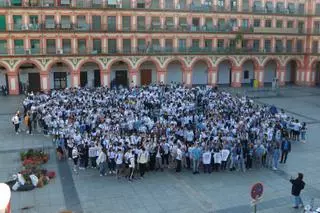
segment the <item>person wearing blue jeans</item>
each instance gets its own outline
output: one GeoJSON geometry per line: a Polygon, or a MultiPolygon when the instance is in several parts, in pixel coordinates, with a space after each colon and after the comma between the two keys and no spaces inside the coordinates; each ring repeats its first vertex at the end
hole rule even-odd
{"type": "Polygon", "coordinates": [[[193,174],[195,174],[199,173],[199,163],[201,155],[201,151],[198,144],[192,149],[191,154],[192,154],[193,168],[193,174]]]}
{"type": "Polygon", "coordinates": [[[279,161],[280,157],[280,151],[281,153],[280,148],[280,144],[277,143],[274,149],[273,154],[273,170],[277,170],[278,168],[279,161]]]}
{"type": "Polygon", "coordinates": [[[303,207],[303,202],[300,196],[301,191],[303,190],[305,186],[305,182],[303,180],[303,175],[302,173],[298,173],[298,177],[296,179],[292,179],[291,177],[290,181],[292,184],[292,188],[291,193],[294,198],[294,204],[293,208],[299,208],[300,206],[303,207]]]}

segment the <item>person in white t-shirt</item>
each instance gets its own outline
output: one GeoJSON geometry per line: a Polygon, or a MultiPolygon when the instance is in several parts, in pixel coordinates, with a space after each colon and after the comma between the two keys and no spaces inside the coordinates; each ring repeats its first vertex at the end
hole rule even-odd
{"type": "Polygon", "coordinates": [[[177,147],[176,152],[176,172],[179,172],[177,173],[181,172],[182,157],[182,153],[180,143],[177,147]]]}
{"type": "Polygon", "coordinates": [[[204,151],[206,152],[203,152],[202,157],[202,161],[204,168],[204,173],[208,173],[207,172],[210,174],[212,169],[211,168],[211,153],[208,148],[204,151]]]}
{"type": "Polygon", "coordinates": [[[122,172],[123,161],[124,155],[123,157],[123,153],[120,148],[119,150],[118,148],[118,151],[115,157],[116,165],[116,176],[118,180],[120,177],[121,172],[122,172]]]}

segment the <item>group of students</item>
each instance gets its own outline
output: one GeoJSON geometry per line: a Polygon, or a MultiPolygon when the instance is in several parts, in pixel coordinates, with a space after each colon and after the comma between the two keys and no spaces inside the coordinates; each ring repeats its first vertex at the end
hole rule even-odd
{"type": "Polygon", "coordinates": [[[25,111],[31,115],[36,114],[33,121],[39,124],[46,134],[52,135],[57,147],[57,152],[60,158],[65,156],[74,161],[74,171],[82,170],[90,167],[98,168],[101,176],[109,174],[114,175],[118,178],[125,177],[131,180],[136,176],[144,177],[145,172],[150,170],[161,171],[172,168],[179,173],[183,168],[192,169],[193,174],[198,174],[202,168],[204,173],[228,170],[245,171],[254,167],[266,167],[277,170],[279,162],[286,163],[287,157],[291,150],[291,141],[306,141],[306,123],[301,124],[298,120],[290,117],[282,110],[278,111],[275,107],[257,104],[246,97],[238,97],[214,88],[206,87],[187,88],[182,85],[172,84],[170,85],[153,85],[145,87],[123,88],[119,89],[97,88],[93,89],[85,88],[71,88],[63,90],[54,90],[47,94],[31,94],[24,101],[25,111]]]}

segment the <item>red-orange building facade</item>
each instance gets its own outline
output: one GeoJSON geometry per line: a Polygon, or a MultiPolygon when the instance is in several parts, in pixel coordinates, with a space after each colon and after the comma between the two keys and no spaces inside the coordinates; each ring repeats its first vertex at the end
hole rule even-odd
{"type": "Polygon", "coordinates": [[[213,85],[228,84],[234,87],[239,87],[256,79],[261,87],[271,82],[273,78],[277,77],[281,86],[289,83],[312,86],[320,82],[320,58],[319,54],[320,26],[320,0],[94,0],[90,1],[78,0],[0,0],[0,85],[6,85],[9,89],[10,94],[18,94],[21,88],[27,87],[31,90],[43,90],[79,86],[109,86],[113,84],[121,84],[130,86],[147,84],[159,82],[168,83],[172,81],[193,85],[206,84],[213,85]]]}

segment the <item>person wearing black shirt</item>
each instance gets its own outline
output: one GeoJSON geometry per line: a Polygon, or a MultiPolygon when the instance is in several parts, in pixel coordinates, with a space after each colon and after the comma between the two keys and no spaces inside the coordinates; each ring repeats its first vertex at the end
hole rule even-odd
{"type": "Polygon", "coordinates": [[[293,195],[294,199],[294,204],[293,208],[299,208],[299,206],[303,207],[303,202],[300,196],[301,191],[303,190],[305,186],[305,182],[303,180],[303,175],[302,173],[298,173],[298,177],[295,179],[291,178],[290,181],[292,183],[292,187],[291,194],[293,195]]]}

